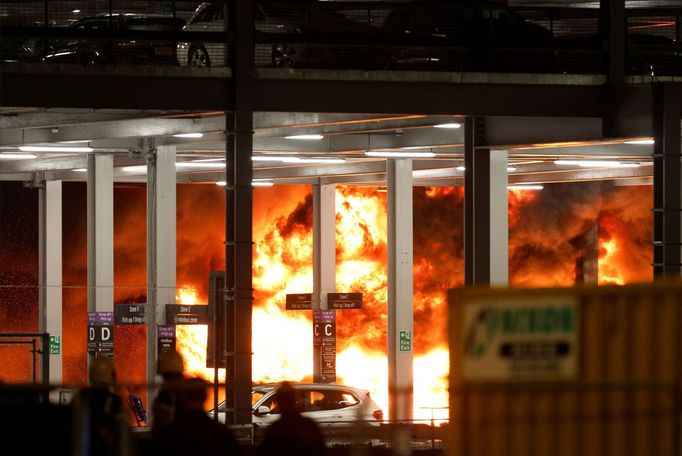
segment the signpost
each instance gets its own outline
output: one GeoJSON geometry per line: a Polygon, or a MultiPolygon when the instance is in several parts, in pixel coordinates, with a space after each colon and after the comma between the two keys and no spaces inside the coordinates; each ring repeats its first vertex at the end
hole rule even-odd
{"type": "Polygon", "coordinates": [[[116,325],[142,325],[146,323],[145,318],[145,304],[119,304],[114,306],[115,321],[116,325]]]}
{"type": "Polygon", "coordinates": [[[577,375],[578,361],[578,305],[574,297],[514,300],[508,299],[485,300],[469,302],[464,306],[462,340],[464,350],[463,371],[465,379],[480,380],[516,380],[539,379],[571,380],[577,375]]]}
{"type": "Polygon", "coordinates": [[[324,383],[336,382],[336,310],[313,310],[313,345],[320,362],[320,378],[315,380],[324,383]]]}
{"type": "Polygon", "coordinates": [[[328,309],[335,309],[339,310],[350,309],[362,309],[363,299],[362,293],[327,293],[327,305],[328,309]]]}
{"type": "Polygon", "coordinates": [[[157,344],[159,357],[164,353],[172,352],[176,350],[176,333],[174,325],[157,325],[157,332],[158,342],[157,344]]]}
{"type": "Polygon", "coordinates": [[[206,305],[188,305],[166,304],[166,325],[204,325],[208,324],[207,312],[208,306],[206,305]]]}
{"type": "Polygon", "coordinates": [[[313,310],[313,345],[314,367],[314,382],[331,383],[336,382],[336,310],[343,310],[362,309],[363,293],[327,293],[327,310],[320,310],[318,301],[313,307],[313,293],[303,293],[301,294],[286,294],[286,310],[313,310]]]}
{"type": "Polygon", "coordinates": [[[114,325],[114,312],[88,312],[88,353],[92,353],[97,357],[106,357],[113,358],[114,354],[114,335],[113,331],[114,325]]]}
{"type": "Polygon", "coordinates": [[[312,310],[312,293],[304,293],[302,294],[287,294],[286,297],[285,310],[312,310]]]}
{"type": "Polygon", "coordinates": [[[50,355],[58,355],[61,353],[60,344],[60,336],[50,336],[49,341],[49,351],[50,355]]]}
{"type": "Polygon", "coordinates": [[[404,352],[408,352],[412,350],[412,330],[399,330],[399,351],[404,352]]]}

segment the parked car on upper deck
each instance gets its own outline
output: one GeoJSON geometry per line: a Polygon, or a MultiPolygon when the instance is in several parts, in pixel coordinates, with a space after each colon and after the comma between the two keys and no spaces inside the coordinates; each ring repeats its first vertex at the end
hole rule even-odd
{"type": "Polygon", "coordinates": [[[80,31],[86,36],[64,39],[60,40],[44,58],[45,63],[111,64],[154,64],[177,65],[177,60],[175,54],[176,42],[165,39],[159,40],[132,39],[124,37],[116,37],[116,31],[167,32],[176,32],[181,30],[185,23],[184,19],[161,16],[147,16],[136,14],[107,14],[100,16],[85,18],[71,24],[69,28],[73,30],[80,31]],[[92,36],[87,36],[88,32],[92,32],[92,36]]]}
{"type": "Polygon", "coordinates": [[[395,42],[390,51],[393,66],[398,69],[441,69],[457,71],[519,71],[540,69],[551,66],[553,42],[552,34],[548,29],[526,20],[508,8],[496,3],[469,1],[452,2],[443,0],[410,1],[397,6],[390,12],[380,28],[385,40],[395,42]]]}
{"type": "MultiPolygon", "coordinates": [[[[626,39],[626,74],[652,77],[664,75],[682,75],[682,45],[665,36],[645,33],[628,33],[626,39]]],[[[606,55],[603,40],[598,34],[588,34],[584,35],[564,37],[556,41],[557,47],[555,63],[558,71],[568,73],[597,73],[606,71],[606,55]]]]}
{"type": "MultiPolygon", "coordinates": [[[[378,31],[367,23],[353,21],[334,9],[332,3],[315,0],[302,0],[287,2],[272,0],[261,0],[256,3],[254,14],[256,33],[268,34],[270,42],[256,44],[256,66],[293,67],[352,67],[357,64],[363,67],[374,66],[384,67],[387,62],[387,56],[371,43],[360,43],[352,38],[375,35],[378,31]],[[278,41],[277,35],[288,36],[287,40],[278,41]],[[300,36],[301,42],[292,42],[292,36],[294,41],[300,36]],[[315,38],[322,38],[321,42],[315,42],[315,38]],[[331,37],[336,38],[334,42],[328,41],[331,37]]],[[[216,43],[194,41],[178,43],[177,55],[180,65],[221,67],[227,65],[226,42],[216,43]]],[[[215,3],[207,2],[200,5],[183,30],[190,32],[227,32],[227,5],[223,3],[215,3]]]]}

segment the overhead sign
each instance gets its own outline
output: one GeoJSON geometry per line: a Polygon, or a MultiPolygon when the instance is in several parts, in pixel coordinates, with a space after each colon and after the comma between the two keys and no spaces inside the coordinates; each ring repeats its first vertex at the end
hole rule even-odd
{"type": "Polygon", "coordinates": [[[327,310],[325,311],[313,311],[313,340],[314,350],[316,357],[316,363],[319,363],[319,377],[313,380],[317,382],[328,383],[336,382],[336,312],[327,310]]]}
{"type": "Polygon", "coordinates": [[[92,353],[97,357],[114,357],[114,312],[88,312],[88,353],[92,353]]]}
{"type": "Polygon", "coordinates": [[[166,304],[166,325],[204,325],[208,323],[208,318],[207,305],[186,305],[166,304]]]}
{"type": "Polygon", "coordinates": [[[348,309],[362,309],[363,299],[363,293],[327,293],[327,305],[328,309],[335,309],[339,310],[348,309]]]}
{"type": "Polygon", "coordinates": [[[557,298],[502,299],[474,301],[465,304],[462,337],[464,351],[463,370],[464,377],[471,380],[510,380],[551,379],[564,380],[576,377],[578,362],[578,305],[573,297],[555,297],[557,298]]]}
{"type": "Polygon", "coordinates": [[[49,351],[50,355],[58,355],[61,353],[60,340],[60,336],[50,336],[49,339],[49,351]]]}
{"type": "Polygon", "coordinates": [[[119,304],[114,306],[115,322],[118,325],[142,325],[146,323],[145,312],[145,304],[119,304]]]}
{"type": "Polygon", "coordinates": [[[158,340],[157,347],[158,355],[165,353],[171,352],[176,350],[176,329],[174,325],[157,325],[157,336],[158,340]]]}
{"type": "Polygon", "coordinates": [[[286,299],[285,310],[308,310],[312,309],[312,293],[304,293],[300,294],[287,294],[286,299]]]}

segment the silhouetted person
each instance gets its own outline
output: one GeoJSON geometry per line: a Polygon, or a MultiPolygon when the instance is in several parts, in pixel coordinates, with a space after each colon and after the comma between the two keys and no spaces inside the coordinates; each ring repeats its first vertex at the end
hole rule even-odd
{"type": "Polygon", "coordinates": [[[206,389],[208,385],[204,380],[198,378],[186,379],[182,388],[178,389],[176,397],[176,408],[172,423],[160,429],[156,437],[155,452],[159,455],[214,455],[237,455],[241,452],[239,446],[231,431],[224,425],[216,422],[208,416],[204,410],[204,404],[207,398],[206,389]]]}
{"type": "Polygon", "coordinates": [[[302,416],[296,397],[296,391],[288,382],[284,382],[276,393],[277,403],[275,409],[281,415],[279,419],[265,429],[263,438],[258,449],[258,456],[279,456],[283,455],[302,456],[320,456],[324,454],[326,449],[323,436],[317,424],[309,418],[302,416]]]}
{"type": "Polygon", "coordinates": [[[90,385],[78,392],[73,402],[74,418],[75,423],[74,429],[77,434],[77,454],[81,455],[104,456],[124,454],[128,454],[128,424],[121,397],[114,392],[116,377],[113,359],[109,358],[95,358],[89,366],[90,385]]]}
{"type": "Polygon", "coordinates": [[[163,377],[163,383],[158,394],[154,400],[152,407],[153,420],[152,423],[152,433],[156,434],[164,427],[172,423],[176,410],[176,400],[177,392],[185,384],[183,359],[179,353],[172,351],[173,352],[162,353],[159,357],[157,367],[157,373],[163,377]]]}

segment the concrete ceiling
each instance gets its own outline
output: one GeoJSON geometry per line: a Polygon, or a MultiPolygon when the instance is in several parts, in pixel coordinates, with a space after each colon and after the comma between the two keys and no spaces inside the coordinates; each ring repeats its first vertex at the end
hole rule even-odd
{"type": "MultiPolygon", "coordinates": [[[[284,163],[272,161],[253,161],[254,178],[283,183],[331,182],[379,185],[385,184],[386,159],[366,157],[365,151],[434,152],[436,157],[414,160],[414,176],[416,185],[461,185],[463,157],[463,129],[433,128],[437,124],[463,122],[463,118],[453,116],[299,113],[258,113],[254,117],[254,157],[336,158],[344,161],[337,163],[284,163]],[[319,140],[286,139],[285,135],[318,134],[324,137],[319,140]]],[[[98,153],[115,154],[115,180],[123,182],[145,181],[144,154],[151,137],[157,145],[176,144],[178,162],[195,162],[192,168],[178,167],[178,182],[214,182],[224,180],[223,162],[225,145],[223,113],[152,112],[147,111],[56,109],[19,109],[3,108],[0,112],[0,156],[18,152],[20,145],[90,146],[98,153]],[[203,133],[202,138],[179,138],[172,136],[181,133],[203,133]]],[[[488,117],[485,121],[486,145],[495,150],[508,150],[511,183],[575,181],[583,180],[649,178],[652,173],[651,159],[652,145],[625,145],[627,138],[601,139],[601,118],[488,117]],[[591,160],[607,158],[641,165],[636,168],[601,168],[557,165],[553,162],[560,158],[591,160]]],[[[78,170],[86,167],[86,154],[61,152],[37,153],[35,159],[17,160],[0,159],[0,180],[34,180],[37,172],[43,179],[85,180],[86,174],[78,170]]]]}

